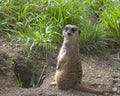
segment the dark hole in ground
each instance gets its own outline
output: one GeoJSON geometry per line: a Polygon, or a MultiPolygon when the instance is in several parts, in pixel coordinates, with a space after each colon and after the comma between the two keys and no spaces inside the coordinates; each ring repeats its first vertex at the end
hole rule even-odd
{"type": "MultiPolygon", "coordinates": [[[[17,81],[16,81],[18,86],[24,88],[29,88],[33,87],[31,88],[38,87],[43,83],[43,81],[45,76],[42,76],[42,78],[40,73],[40,76],[37,74],[33,72],[26,66],[21,64],[21,65],[14,64],[14,73],[16,77],[17,81]]],[[[45,75],[44,73],[43,75],[45,75]]]]}
{"type": "Polygon", "coordinates": [[[19,65],[15,64],[14,67],[14,72],[17,79],[17,82],[18,86],[25,88],[33,87],[31,85],[33,74],[29,69],[29,68],[26,67],[22,65],[19,65]]]}
{"type": "Polygon", "coordinates": [[[43,77],[39,82],[40,75],[41,77],[41,72],[39,73],[37,73],[41,70],[38,68],[40,70],[37,70],[37,66],[34,65],[34,62],[30,61],[26,62],[27,61],[23,58],[19,57],[16,57],[18,58],[14,60],[13,68],[14,72],[15,75],[17,80],[16,81],[18,86],[24,88],[31,88],[38,87],[42,84],[43,80],[43,77]]]}

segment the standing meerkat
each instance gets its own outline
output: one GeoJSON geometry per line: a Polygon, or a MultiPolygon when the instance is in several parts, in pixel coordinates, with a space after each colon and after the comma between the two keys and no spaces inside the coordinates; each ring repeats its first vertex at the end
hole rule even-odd
{"type": "Polygon", "coordinates": [[[93,88],[89,86],[86,86],[81,84],[82,78],[82,68],[80,56],[79,39],[80,31],[78,27],[74,25],[66,25],[64,29],[63,28],[63,33],[62,33],[64,37],[64,40],[58,56],[57,59],[57,67],[55,75],[55,82],[51,82],[51,85],[57,85],[55,86],[59,89],[66,89],[73,88],[79,90],[88,92],[98,94],[104,94],[104,93],[109,91],[107,90],[105,90],[93,88]]]}

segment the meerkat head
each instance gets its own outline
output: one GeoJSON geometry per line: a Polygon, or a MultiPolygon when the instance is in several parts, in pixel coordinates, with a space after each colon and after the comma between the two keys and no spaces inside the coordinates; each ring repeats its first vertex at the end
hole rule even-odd
{"type": "Polygon", "coordinates": [[[80,34],[80,31],[78,27],[74,25],[69,25],[71,24],[67,25],[66,25],[63,30],[63,34],[64,38],[71,40],[70,39],[72,40],[78,38],[80,34]]]}

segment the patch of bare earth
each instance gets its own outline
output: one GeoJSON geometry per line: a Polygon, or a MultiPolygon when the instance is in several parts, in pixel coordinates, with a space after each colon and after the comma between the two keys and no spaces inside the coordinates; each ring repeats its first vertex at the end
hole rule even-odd
{"type": "MultiPolygon", "coordinates": [[[[56,64],[56,58],[57,54],[56,53],[51,56],[49,56],[48,63],[49,63],[47,67],[46,67],[43,75],[42,76],[41,86],[36,88],[20,88],[16,83],[16,77],[14,72],[14,68],[13,66],[15,63],[22,64],[26,61],[23,60],[22,62],[18,59],[22,56],[26,56],[27,55],[23,54],[20,53],[24,53],[22,46],[21,46],[18,44],[14,44],[10,45],[6,40],[0,40],[0,96],[103,96],[101,95],[99,95],[83,92],[72,89],[66,90],[57,90],[56,87],[52,86],[50,86],[50,82],[54,81],[54,77],[56,64]],[[14,61],[17,60],[17,62],[14,61]]],[[[114,88],[112,89],[117,91],[117,92],[109,94],[103,95],[105,96],[120,96],[120,60],[116,60],[115,58],[118,58],[118,51],[114,52],[113,51],[108,53],[107,52],[106,56],[80,56],[82,57],[83,73],[83,83],[84,83],[97,88],[114,88]]],[[[39,58],[31,60],[30,65],[35,63],[37,67],[33,68],[36,69],[36,70],[40,78],[43,68],[38,66],[45,64],[46,60],[43,56],[42,58],[39,58]],[[34,61],[40,61],[38,62],[32,62],[34,61]]],[[[36,82],[40,79],[38,78],[37,77],[36,82]]],[[[25,72],[21,74],[25,74],[27,72],[25,72]]],[[[30,70],[33,71],[35,70],[30,70]]]]}

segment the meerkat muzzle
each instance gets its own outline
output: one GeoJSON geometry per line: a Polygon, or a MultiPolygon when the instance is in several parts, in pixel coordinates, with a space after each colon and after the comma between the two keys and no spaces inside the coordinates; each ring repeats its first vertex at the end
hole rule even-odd
{"type": "Polygon", "coordinates": [[[69,31],[67,34],[68,36],[72,36],[72,35],[69,31]]]}

